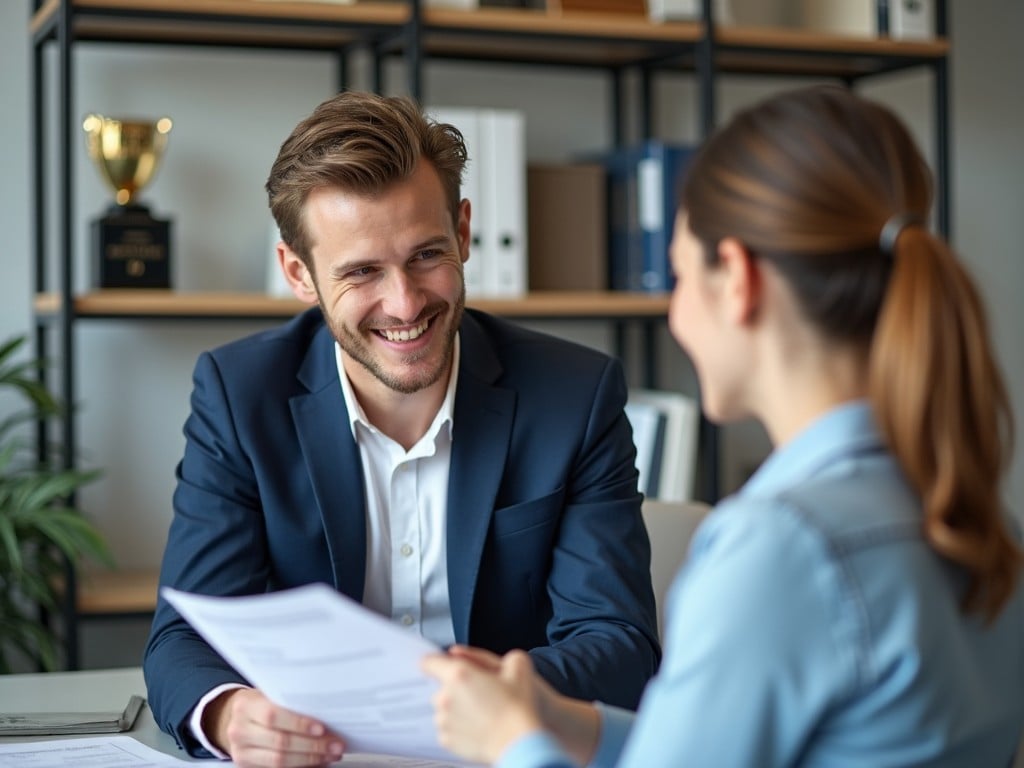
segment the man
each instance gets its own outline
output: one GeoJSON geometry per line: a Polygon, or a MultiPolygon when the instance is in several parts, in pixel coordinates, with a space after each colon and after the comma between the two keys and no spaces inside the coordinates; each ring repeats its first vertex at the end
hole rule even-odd
{"type": "MultiPolygon", "coordinates": [[[[266,185],[279,231],[278,261],[297,298],[317,306],[283,326],[203,354],[198,362],[161,583],[196,593],[242,596],[322,581],[438,644],[469,643],[499,652],[528,649],[540,674],[564,694],[634,707],[659,658],[646,532],[643,528],[630,428],[623,412],[627,389],[619,363],[601,354],[464,308],[463,264],[468,257],[471,205],[458,194],[467,152],[456,129],[426,120],[410,100],[347,92],[323,102],[284,142],[266,185]]],[[[229,755],[239,765],[325,763],[340,755],[344,742],[317,722],[275,706],[234,671],[162,600],[158,606],[145,656],[148,697],[157,722],[193,755],[229,755]]]]}

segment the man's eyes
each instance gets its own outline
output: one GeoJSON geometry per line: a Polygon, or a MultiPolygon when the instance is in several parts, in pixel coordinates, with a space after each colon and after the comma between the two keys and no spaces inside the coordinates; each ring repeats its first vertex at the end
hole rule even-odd
{"type": "Polygon", "coordinates": [[[372,275],[376,272],[376,268],[371,266],[365,266],[350,271],[346,273],[346,277],[356,279],[366,278],[372,275]]]}
{"type": "MultiPolygon", "coordinates": [[[[427,248],[416,252],[409,261],[409,265],[420,265],[430,263],[443,257],[446,252],[444,248],[427,248]]],[[[352,269],[344,273],[344,279],[354,281],[364,281],[375,276],[381,272],[381,267],[372,265],[367,265],[352,269]]]]}

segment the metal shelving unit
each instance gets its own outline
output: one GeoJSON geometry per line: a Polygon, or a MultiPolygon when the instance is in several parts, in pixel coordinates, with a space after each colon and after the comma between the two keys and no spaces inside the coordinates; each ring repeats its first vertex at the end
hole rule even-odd
{"type": "MultiPolygon", "coordinates": [[[[946,1],[936,0],[936,39],[918,42],[844,37],[791,30],[717,27],[711,0],[702,0],[702,19],[689,22],[653,23],[642,17],[599,14],[552,14],[526,9],[484,8],[471,11],[423,7],[422,0],[344,4],[259,0],[30,0],[33,92],[32,117],[34,188],[35,340],[38,353],[61,363],[56,390],[67,403],[75,400],[75,327],[80,322],[138,320],[165,322],[287,318],[302,307],[300,303],[244,294],[196,294],[109,292],[74,293],[72,163],[74,50],[79,43],[219,47],[323,52],[335,57],[338,88],[348,86],[348,53],[359,48],[372,52],[372,87],[386,92],[383,63],[391,56],[404,59],[408,93],[422,99],[422,66],[433,59],[587,68],[608,74],[612,96],[612,134],[617,143],[624,137],[624,79],[639,72],[640,132],[652,136],[652,81],[661,73],[688,73],[697,79],[699,124],[705,136],[716,124],[716,83],[727,75],[779,75],[837,79],[851,86],[877,76],[913,68],[933,72],[938,226],[947,235],[950,227],[949,88],[946,1]],[[43,179],[54,168],[61,182],[51,211],[43,179]],[[57,255],[55,274],[48,273],[47,254],[51,246],[57,255]],[[56,125],[56,140],[47,145],[47,125],[56,125]],[[47,48],[56,49],[55,62],[43,60],[47,48]],[[55,114],[47,114],[48,95],[55,98],[55,114]]],[[[641,326],[645,386],[655,383],[655,330],[664,323],[668,297],[609,293],[589,294],[532,294],[521,300],[477,301],[470,304],[511,318],[604,321],[614,323],[622,352],[627,325],[641,326]]],[[[718,430],[704,421],[700,441],[703,496],[713,502],[720,493],[718,430]]],[[[68,668],[78,666],[78,587],[69,568],[66,613],[68,668]]],[[[69,412],[60,424],[65,466],[73,466],[77,438],[74,416],[69,412]]],[[[52,437],[39,432],[40,447],[52,437]]]]}

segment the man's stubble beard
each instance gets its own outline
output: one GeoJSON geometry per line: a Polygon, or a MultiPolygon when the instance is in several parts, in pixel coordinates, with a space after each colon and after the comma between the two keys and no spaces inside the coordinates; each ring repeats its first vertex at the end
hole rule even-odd
{"type": "MultiPolygon", "coordinates": [[[[453,357],[455,340],[465,308],[465,285],[463,281],[460,293],[450,317],[450,326],[446,329],[444,351],[438,364],[423,375],[408,379],[390,374],[372,352],[360,334],[364,329],[354,332],[335,321],[326,308],[319,287],[315,285],[319,305],[329,329],[345,354],[364,367],[371,375],[390,389],[403,394],[412,394],[432,386],[447,373],[453,357]]],[[[405,357],[403,363],[414,364],[433,351],[429,349],[405,357]]],[[[434,303],[425,308],[423,314],[429,315],[446,304],[434,303]]],[[[444,312],[435,317],[434,323],[439,322],[444,312]]]]}

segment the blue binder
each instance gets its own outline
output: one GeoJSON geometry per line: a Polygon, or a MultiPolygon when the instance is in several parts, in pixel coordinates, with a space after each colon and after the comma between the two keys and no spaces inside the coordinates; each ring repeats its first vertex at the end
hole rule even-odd
{"type": "Polygon", "coordinates": [[[675,216],[677,183],[696,150],[692,146],[649,140],[641,144],[611,151],[602,156],[608,174],[609,268],[609,284],[612,289],[649,292],[662,292],[671,290],[673,283],[668,253],[675,216]]]}

